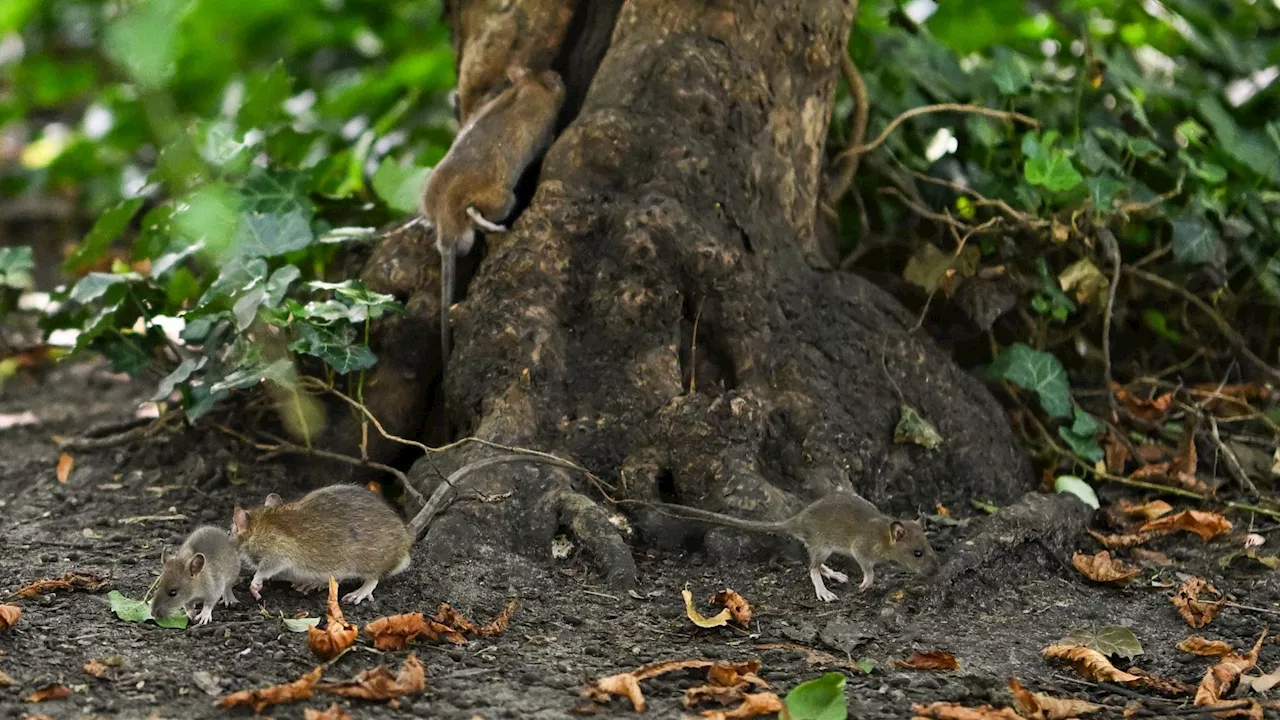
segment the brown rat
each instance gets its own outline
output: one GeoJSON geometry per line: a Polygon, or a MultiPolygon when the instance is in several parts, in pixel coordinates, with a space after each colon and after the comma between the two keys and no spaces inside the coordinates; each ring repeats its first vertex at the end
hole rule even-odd
{"type": "Polygon", "coordinates": [[[643,503],[668,514],[745,530],[793,536],[804,543],[809,553],[809,575],[818,599],[828,603],[838,598],[824,586],[823,577],[842,583],[847,581],[847,575],[830,569],[823,563],[834,553],[850,556],[858,563],[863,575],[859,590],[864,592],[873,582],[875,564],[889,560],[919,574],[933,573],[939,564],[920,522],[895,520],[884,515],[871,502],[850,493],[834,493],[814,502],[790,518],[773,522],[751,521],[687,506],[664,503],[643,503]]]}
{"type": "Polygon", "coordinates": [[[237,604],[232,589],[239,576],[241,562],[235,546],[225,530],[211,526],[201,526],[191,533],[175,555],[162,557],[162,568],[157,591],[150,604],[152,617],[161,618],[170,616],[179,608],[184,608],[189,619],[197,602],[203,606],[196,620],[197,626],[211,622],[213,606],[220,600],[227,605],[237,604]]]}
{"type": "Polygon", "coordinates": [[[559,75],[550,70],[534,73],[521,66],[512,66],[507,70],[511,85],[481,106],[462,128],[445,156],[430,173],[423,190],[422,211],[427,221],[434,226],[437,248],[441,257],[441,335],[442,353],[446,363],[450,350],[449,310],[454,300],[457,256],[469,254],[478,228],[491,232],[505,232],[506,228],[498,223],[506,218],[515,205],[514,188],[523,173],[551,143],[556,119],[566,91],[559,75]]]}

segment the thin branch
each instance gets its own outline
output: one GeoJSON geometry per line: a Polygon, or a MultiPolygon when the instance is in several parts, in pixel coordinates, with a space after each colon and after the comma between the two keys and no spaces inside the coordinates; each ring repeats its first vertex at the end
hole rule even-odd
{"type": "Polygon", "coordinates": [[[841,56],[841,69],[854,103],[851,119],[849,139],[845,149],[833,160],[839,167],[838,174],[828,187],[827,196],[827,203],[833,206],[840,200],[852,185],[860,162],[861,152],[846,156],[848,148],[857,148],[861,146],[865,136],[869,120],[869,102],[865,83],[859,70],[846,50],[841,56]]]}
{"type": "Polygon", "coordinates": [[[921,115],[944,112],[957,112],[982,115],[1007,120],[1016,120],[1039,129],[1040,125],[1037,120],[1021,113],[997,110],[970,104],[943,103],[918,107],[904,112],[893,118],[873,141],[864,145],[854,146],[845,149],[835,158],[839,162],[843,162],[847,156],[859,156],[879,147],[898,126],[907,120],[921,115]]]}
{"type": "Polygon", "coordinates": [[[1211,413],[1205,413],[1210,425],[1212,438],[1217,448],[1224,456],[1229,472],[1241,487],[1255,500],[1259,498],[1260,494],[1256,486],[1249,478],[1235,453],[1221,438],[1216,417],[1211,413]]]}
{"type": "Polygon", "coordinates": [[[82,436],[63,439],[57,443],[60,450],[94,450],[114,447],[157,434],[167,426],[170,420],[183,415],[183,410],[170,410],[144,425],[134,427],[128,430],[117,434],[98,437],[90,437],[82,436]]]}
{"type": "MultiPolygon", "coordinates": [[[[920,216],[957,229],[967,231],[976,230],[975,227],[959,221],[948,215],[935,212],[907,198],[905,194],[895,187],[881,187],[878,192],[882,194],[897,196],[907,207],[920,216]]],[[[998,223],[982,230],[981,234],[998,230],[1000,224],[998,223]]]]}

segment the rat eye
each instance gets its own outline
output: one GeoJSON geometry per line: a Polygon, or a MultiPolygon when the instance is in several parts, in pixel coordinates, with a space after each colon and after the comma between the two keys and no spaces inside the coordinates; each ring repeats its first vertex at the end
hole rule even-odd
{"type": "Polygon", "coordinates": [[[917,550],[913,553],[916,558],[919,558],[923,556],[923,551],[921,550],[917,550]]]}
{"type": "Polygon", "coordinates": [[[169,589],[167,593],[169,597],[176,597],[176,596],[178,592],[177,588],[169,589]]]}

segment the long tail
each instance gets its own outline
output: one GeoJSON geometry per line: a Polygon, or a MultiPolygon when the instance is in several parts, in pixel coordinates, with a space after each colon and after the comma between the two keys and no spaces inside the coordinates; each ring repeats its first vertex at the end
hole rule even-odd
{"type": "Polygon", "coordinates": [[[455,289],[457,249],[454,242],[441,242],[441,255],[442,265],[441,288],[441,325],[440,332],[442,359],[442,367],[448,363],[451,347],[450,309],[453,303],[455,289]]]}
{"type": "Polygon", "coordinates": [[[471,473],[494,465],[521,462],[533,464],[554,466],[572,470],[583,471],[581,467],[570,462],[540,455],[516,454],[504,454],[471,462],[448,476],[445,481],[438,486],[424,506],[409,523],[409,532],[415,543],[427,529],[431,521],[450,501],[459,483],[471,473]]]}
{"type": "Polygon", "coordinates": [[[693,507],[675,504],[654,502],[645,504],[661,512],[677,517],[696,520],[743,530],[776,534],[784,534],[790,532],[789,522],[785,520],[772,522],[748,520],[693,507]]]}

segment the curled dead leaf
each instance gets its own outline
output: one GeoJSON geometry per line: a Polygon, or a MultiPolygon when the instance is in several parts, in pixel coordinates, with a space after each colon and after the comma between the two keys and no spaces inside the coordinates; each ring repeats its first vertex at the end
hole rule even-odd
{"type": "Polygon", "coordinates": [[[25,698],[24,701],[30,703],[37,703],[62,699],[69,697],[72,693],[71,689],[66,685],[54,684],[40,688],[25,698]]]}
{"type": "Polygon", "coordinates": [[[745,685],[725,686],[706,685],[686,688],[682,700],[683,707],[689,709],[700,703],[709,701],[727,704],[742,701],[745,685]]]}
{"type": "Polygon", "coordinates": [[[1129,683],[1138,680],[1138,676],[1119,670],[1100,652],[1082,646],[1055,644],[1045,648],[1042,653],[1045,658],[1062,660],[1070,664],[1084,676],[1097,681],[1108,682],[1129,683]]]}
{"type": "Polygon", "coordinates": [[[513,599],[494,620],[483,626],[478,626],[465,618],[448,604],[442,603],[432,618],[425,618],[422,613],[410,613],[380,618],[366,625],[365,631],[372,639],[376,648],[383,650],[397,650],[421,636],[435,642],[442,640],[457,645],[465,645],[468,641],[465,633],[473,637],[486,637],[501,633],[507,628],[517,603],[513,599]]]}
{"type": "Polygon", "coordinates": [[[425,669],[416,655],[410,654],[403,663],[399,672],[394,676],[384,664],[362,672],[353,679],[336,683],[322,683],[315,686],[316,691],[352,698],[377,701],[388,700],[420,692],[425,689],[425,669]]]}
{"type": "Polygon", "coordinates": [[[1265,629],[1250,651],[1243,655],[1233,652],[1224,657],[1207,671],[1195,693],[1194,705],[1199,706],[1219,704],[1234,689],[1243,673],[1253,668],[1257,663],[1261,646],[1267,635],[1265,629]]]}
{"type": "Polygon", "coordinates": [[[1280,666],[1270,673],[1259,676],[1251,679],[1249,684],[1254,693],[1266,693],[1280,683],[1280,666]]]}
{"type": "Polygon", "coordinates": [[[768,683],[759,677],[760,663],[756,658],[743,663],[735,663],[727,661],[716,661],[708,669],[708,683],[717,686],[728,687],[748,684],[763,688],[769,688],[768,683]]]}
{"type": "Polygon", "coordinates": [[[290,703],[309,699],[324,670],[324,666],[320,666],[298,679],[289,683],[236,692],[219,699],[214,705],[224,708],[231,708],[239,706],[248,706],[253,708],[255,713],[260,713],[265,708],[272,705],[290,703]]]}
{"type": "Polygon", "coordinates": [[[726,608],[722,609],[719,613],[710,618],[704,616],[694,607],[692,593],[687,587],[681,593],[684,600],[687,617],[696,625],[703,628],[712,628],[726,625],[733,616],[732,610],[726,608]]]}
{"type": "Polygon", "coordinates": [[[327,605],[327,620],[325,629],[307,628],[308,646],[315,655],[324,661],[333,659],[351,647],[358,635],[358,630],[356,626],[346,621],[338,602],[338,584],[335,577],[329,576],[329,593],[327,605]]]}
{"type": "Polygon", "coordinates": [[[1102,441],[1104,453],[1104,460],[1107,470],[1113,474],[1120,475],[1124,473],[1129,455],[1129,446],[1118,438],[1114,431],[1108,430],[1102,441]]]}
{"type": "Polygon", "coordinates": [[[6,605],[0,605],[0,632],[15,626],[22,613],[21,608],[15,605],[4,604],[6,605]]]}
{"type": "Polygon", "coordinates": [[[1112,383],[1112,390],[1116,397],[1131,414],[1150,422],[1157,422],[1163,418],[1171,405],[1174,398],[1174,392],[1167,392],[1151,400],[1144,400],[1132,394],[1117,383],[1112,383]]]}
{"type": "Polygon", "coordinates": [[[1057,698],[1041,693],[1032,693],[1024,687],[1016,677],[1011,677],[1008,684],[1018,714],[1031,720],[1064,720],[1095,712],[1103,707],[1083,700],[1057,698]]]}
{"type": "Polygon", "coordinates": [[[911,669],[946,670],[959,670],[959,663],[952,654],[939,650],[925,652],[915,651],[906,659],[893,661],[896,667],[911,669]]]}
{"type": "Polygon", "coordinates": [[[1079,552],[1074,553],[1072,560],[1073,566],[1091,580],[1101,583],[1114,583],[1121,586],[1127,585],[1130,580],[1141,572],[1140,568],[1129,565],[1118,559],[1112,559],[1109,551],[1104,550],[1092,556],[1079,552]]]}
{"type": "Polygon", "coordinates": [[[58,459],[56,469],[56,479],[61,485],[66,483],[74,466],[74,459],[69,453],[63,452],[58,459]]]}
{"type": "Polygon", "coordinates": [[[1208,640],[1199,636],[1190,636],[1179,642],[1176,648],[1187,653],[1204,656],[1222,657],[1233,652],[1233,648],[1229,643],[1219,640],[1208,640]]]}
{"type": "Polygon", "coordinates": [[[322,711],[311,708],[304,708],[304,720],[352,720],[352,716],[343,708],[335,703],[330,705],[328,709],[322,711]]]}
{"type": "Polygon", "coordinates": [[[1195,533],[1207,542],[1218,535],[1229,532],[1233,526],[1231,522],[1222,515],[1214,512],[1193,510],[1186,510],[1171,516],[1163,517],[1144,524],[1138,532],[1159,532],[1166,533],[1182,530],[1195,533]]]}
{"type": "Polygon", "coordinates": [[[952,702],[936,702],[929,705],[913,704],[913,710],[917,719],[921,718],[937,720],[1024,720],[1012,709],[1007,707],[1001,708],[995,708],[989,705],[974,707],[968,707],[952,702]]]}
{"type": "Polygon", "coordinates": [[[61,579],[42,579],[29,583],[10,595],[10,599],[30,599],[38,595],[50,593],[59,590],[73,591],[78,590],[95,591],[102,588],[108,580],[95,574],[81,571],[69,571],[61,579]]]}
{"type": "Polygon", "coordinates": [[[1143,519],[1149,521],[1157,519],[1172,512],[1173,508],[1170,504],[1162,500],[1155,500],[1143,503],[1136,503],[1122,498],[1117,504],[1117,508],[1123,513],[1131,517],[1143,519]]]}
{"type": "Polygon", "coordinates": [[[729,610],[735,622],[744,627],[749,625],[752,615],[752,609],[749,603],[739,594],[731,589],[727,588],[709,598],[709,603],[722,605],[729,610]]]}
{"type": "Polygon", "coordinates": [[[1173,561],[1165,554],[1161,552],[1142,548],[1132,548],[1131,553],[1135,559],[1144,566],[1149,567],[1168,567],[1173,565],[1173,561]]]}
{"type": "Polygon", "coordinates": [[[1129,548],[1139,545],[1161,535],[1155,532],[1104,535],[1086,527],[1086,532],[1105,547],[1112,550],[1129,548]]]}
{"type": "Polygon", "coordinates": [[[771,692],[763,692],[745,695],[740,705],[728,711],[718,710],[703,711],[700,715],[708,720],[735,720],[756,717],[762,715],[771,715],[779,713],[784,709],[781,699],[775,694],[771,692]]]}
{"type": "Polygon", "coordinates": [[[1172,597],[1172,601],[1180,614],[1191,627],[1198,629],[1210,623],[1225,603],[1225,597],[1211,584],[1199,577],[1190,577],[1182,584],[1172,597]],[[1202,594],[1216,596],[1216,599],[1201,599],[1202,594]]]}
{"type": "Polygon", "coordinates": [[[107,666],[97,659],[93,659],[82,666],[82,671],[93,677],[101,679],[106,676],[107,666]]]}
{"type": "Polygon", "coordinates": [[[1181,681],[1157,676],[1135,667],[1130,667],[1125,671],[1139,678],[1132,684],[1148,688],[1169,696],[1180,697],[1192,694],[1195,688],[1181,681]]]}
{"type": "Polygon", "coordinates": [[[638,681],[655,677],[678,670],[708,668],[713,666],[713,662],[700,659],[688,659],[686,660],[666,661],[643,666],[633,671],[600,678],[591,682],[587,687],[582,690],[582,695],[597,702],[606,703],[614,696],[627,697],[637,712],[643,712],[647,706],[638,681]]]}

